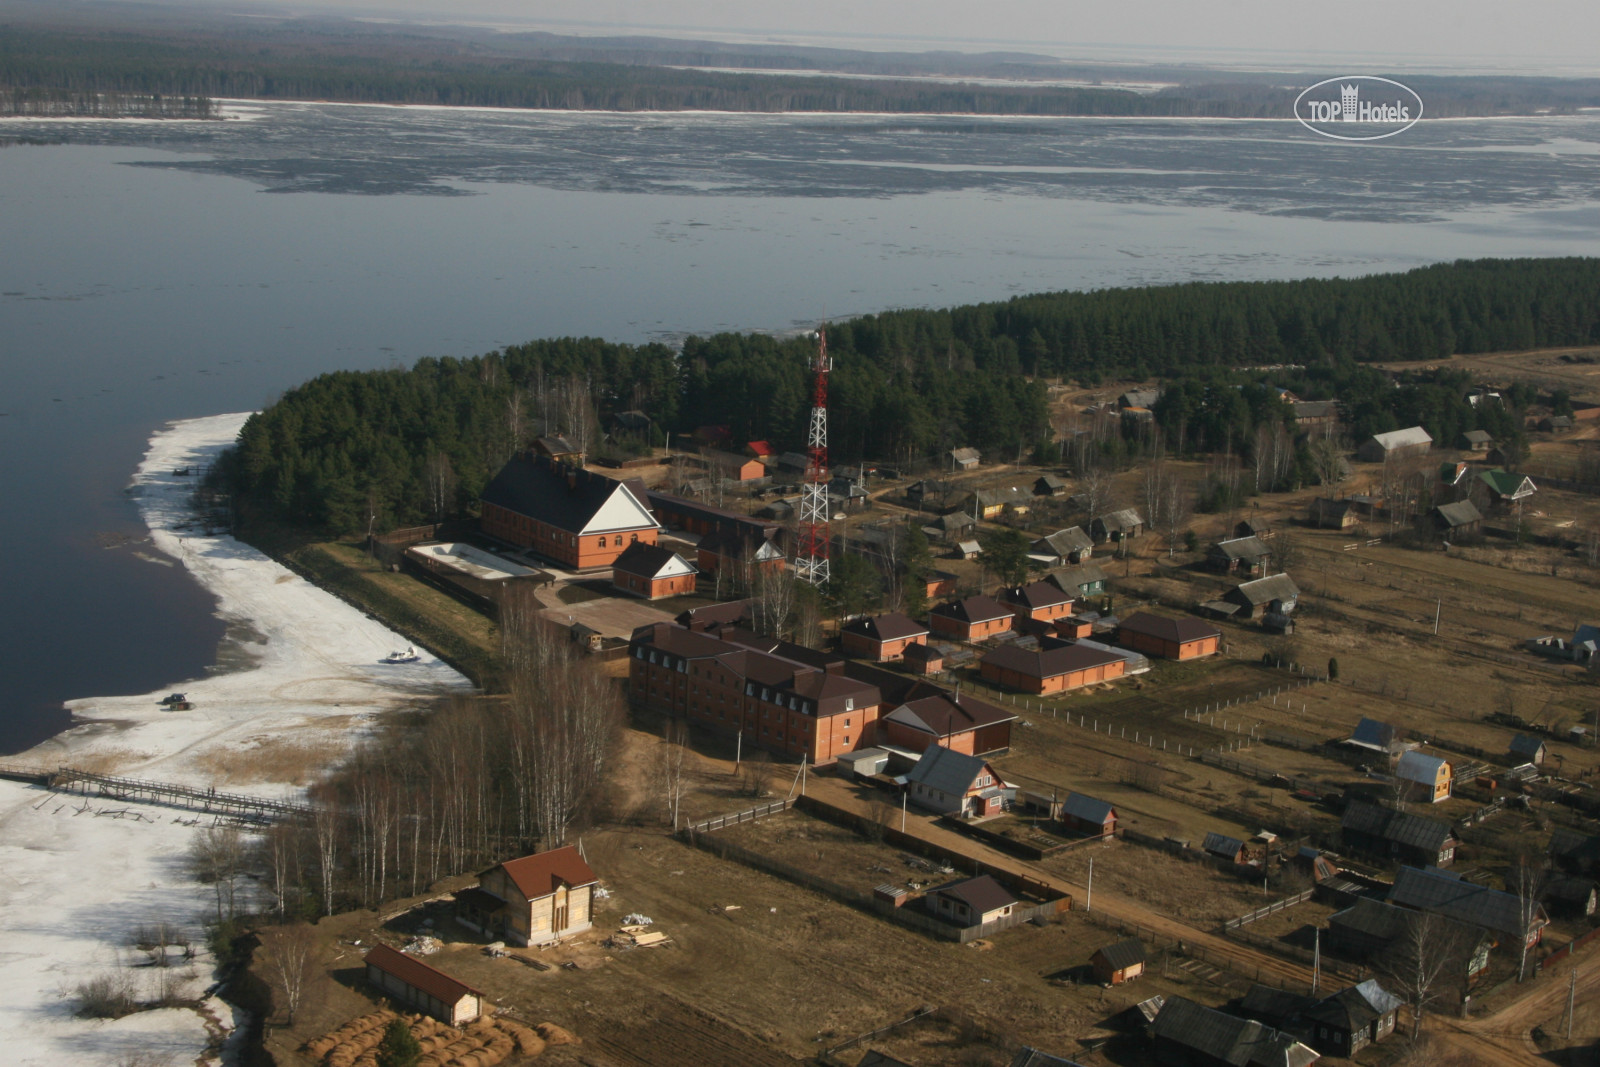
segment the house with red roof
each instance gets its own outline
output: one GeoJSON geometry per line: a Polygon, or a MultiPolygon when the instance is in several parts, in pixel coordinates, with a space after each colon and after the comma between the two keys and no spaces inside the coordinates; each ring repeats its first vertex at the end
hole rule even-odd
{"type": "Polygon", "coordinates": [[[503,862],[478,874],[479,884],[456,894],[458,921],[490,937],[523,946],[547,944],[592,928],[592,896],[597,877],[575,847],[567,846],[503,862]]]}
{"type": "Polygon", "coordinates": [[[367,981],[389,998],[409,1005],[436,1018],[450,1026],[462,1026],[482,1016],[484,995],[478,990],[440,971],[421,960],[383,944],[378,944],[368,952],[364,960],[367,981]]]}

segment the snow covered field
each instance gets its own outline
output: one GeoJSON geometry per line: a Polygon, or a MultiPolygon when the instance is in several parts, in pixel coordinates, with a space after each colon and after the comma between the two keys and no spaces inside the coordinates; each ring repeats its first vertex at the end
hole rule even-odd
{"type": "MultiPolygon", "coordinates": [[[[245,641],[252,666],[199,679],[177,679],[153,694],[72,701],[76,726],[7,763],[54,768],[58,765],[266,796],[297,795],[320,767],[349,749],[377,713],[469,684],[463,677],[424,651],[420,663],[384,666],[379,660],[408,641],[234,539],[186,533],[195,478],[175,476],[173,470],[202,464],[234,440],[246,413],[178,422],[155,434],[132,488],[157,549],[186,567],[218,599],[218,612],[245,641]],[[169,713],[157,703],[169,691],[185,692],[195,709],[169,713]]],[[[131,977],[141,998],[153,996],[161,970],[126,967],[141,955],[128,944],[135,927],[164,921],[186,929],[198,947],[213,904],[212,890],[188,876],[185,857],[198,830],[212,821],[196,812],[55,794],[14,782],[0,781],[0,1032],[6,1038],[2,1062],[20,1067],[66,1064],[113,1067],[126,1062],[192,1064],[234,1026],[228,1006],[211,999],[198,1011],[171,1008],[103,1022],[77,1019],[72,993],[80,982],[117,972],[131,977]]],[[[179,967],[185,995],[199,995],[210,982],[210,962],[203,951],[192,967],[179,967]]]]}

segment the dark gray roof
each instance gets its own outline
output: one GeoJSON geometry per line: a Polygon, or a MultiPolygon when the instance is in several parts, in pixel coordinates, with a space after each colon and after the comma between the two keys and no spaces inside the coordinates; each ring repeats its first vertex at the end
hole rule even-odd
{"type": "Polygon", "coordinates": [[[1112,652],[1091,648],[1081,644],[1071,644],[1032,652],[1011,644],[986,653],[981,662],[1033,678],[1045,679],[1120,662],[1124,657],[1112,652]]]}
{"type": "Polygon", "coordinates": [[[1085,531],[1079,526],[1073,526],[1053,533],[1035,541],[1035,545],[1044,544],[1058,556],[1065,557],[1074,552],[1092,550],[1093,542],[1085,531]]]}
{"type": "Polygon", "coordinates": [[[1463,438],[1472,443],[1490,443],[1492,440],[1492,435],[1486,431],[1479,429],[1465,431],[1462,435],[1463,438]]]}
{"type": "Polygon", "coordinates": [[[1217,832],[1208,832],[1201,847],[1205,852],[1232,857],[1236,857],[1244,847],[1244,842],[1217,832]]]}
{"type": "Polygon", "coordinates": [[[1507,749],[1511,754],[1531,759],[1538,754],[1546,746],[1541,738],[1518,733],[1514,737],[1507,749]]]}
{"type": "Polygon", "coordinates": [[[977,595],[953,602],[942,604],[932,609],[933,613],[946,616],[970,623],[982,622],[1011,616],[1012,612],[987,595],[977,595]]]}
{"type": "Polygon", "coordinates": [[[1453,528],[1482,521],[1482,515],[1473,503],[1469,499],[1437,506],[1435,510],[1448,526],[1453,528]]]}
{"type": "Polygon", "coordinates": [[[680,567],[691,573],[696,569],[672,550],[659,545],[651,545],[636,541],[627,547],[614,561],[613,570],[646,578],[653,579],[676,560],[680,567]]]}
{"type": "Polygon", "coordinates": [[[562,435],[539,436],[536,440],[539,446],[555,457],[578,453],[583,450],[562,435]]]}
{"type": "Polygon", "coordinates": [[[1403,1001],[1381,988],[1376,980],[1370,979],[1359,984],[1339,991],[1306,1009],[1303,1014],[1309,1019],[1336,1027],[1346,1032],[1356,1032],[1382,1016],[1398,1011],[1403,1001]]]}
{"type": "Polygon", "coordinates": [[[1051,572],[1048,579],[1070,593],[1078,592],[1082,586],[1105,581],[1107,577],[1099,561],[1089,561],[1074,567],[1061,568],[1051,572]]]}
{"type": "Polygon", "coordinates": [[[1096,517],[1093,521],[1100,524],[1107,532],[1120,532],[1143,526],[1143,520],[1136,509],[1129,508],[1115,511],[1096,517]]]}
{"type": "Polygon", "coordinates": [[[1527,932],[1546,921],[1542,908],[1536,906],[1532,924],[1525,927],[1521,917],[1521,903],[1518,896],[1465,881],[1457,874],[1433,868],[1401,867],[1388,901],[1398,905],[1436,914],[1474,926],[1515,937],[1526,936],[1527,932]]]}
{"type": "Polygon", "coordinates": [[[1257,536],[1251,535],[1216,542],[1211,547],[1209,555],[1221,556],[1231,560],[1257,560],[1271,554],[1271,550],[1257,536]]]}
{"type": "Polygon", "coordinates": [[[1164,393],[1161,387],[1149,388],[1151,389],[1130,390],[1119,396],[1119,404],[1124,407],[1132,407],[1149,408],[1154,406],[1164,393]]]}
{"type": "Polygon", "coordinates": [[[1394,941],[1404,934],[1412,914],[1405,909],[1380,901],[1369,898],[1361,898],[1349,907],[1331,916],[1329,920],[1331,926],[1343,927],[1383,941],[1394,941]]]}
{"type": "Polygon", "coordinates": [[[972,785],[985,766],[985,761],[979,757],[967,755],[936,744],[925,750],[918,761],[907,774],[907,782],[925,785],[946,794],[963,795],[972,785]]]}
{"type": "Polygon", "coordinates": [[[1071,603],[1074,597],[1052,582],[1044,581],[1037,581],[1026,585],[1005,589],[1004,596],[1007,602],[1031,609],[1055,606],[1071,603]]]}
{"type": "Polygon", "coordinates": [[[1373,747],[1386,751],[1391,750],[1397,740],[1397,730],[1393,725],[1363,716],[1349,740],[1360,745],[1373,747]]]}
{"type": "Polygon", "coordinates": [[[1317,1053],[1289,1036],[1253,1020],[1247,1020],[1196,1004],[1175,994],[1167,998],[1151,1029],[1154,1035],[1236,1067],[1304,1067],[1320,1058],[1317,1053]]]}
{"type": "Polygon", "coordinates": [[[1081,1067],[1076,1061],[1071,1061],[1027,1046],[1018,1051],[1008,1067],[1081,1067]]]}
{"type": "Polygon", "coordinates": [[[1114,807],[1111,803],[1080,793],[1072,792],[1062,804],[1062,816],[1070,816],[1087,822],[1103,825],[1106,820],[1115,814],[1114,807]]]}
{"type": "Polygon", "coordinates": [[[1017,900],[990,875],[984,874],[931,889],[929,893],[950,897],[965,902],[974,912],[983,913],[1016,904],[1017,900]]]}
{"type": "Polygon", "coordinates": [[[1093,955],[1100,957],[1111,970],[1118,971],[1143,962],[1148,958],[1145,947],[1138,938],[1129,938],[1098,949],[1093,955]]]}
{"type": "Polygon", "coordinates": [[[1315,998],[1260,984],[1254,984],[1240,1002],[1239,1011],[1244,1015],[1272,1025],[1285,1023],[1316,1003],[1315,998]]]}
{"type": "Polygon", "coordinates": [[[1342,829],[1355,831],[1413,847],[1435,852],[1444,849],[1453,838],[1451,827],[1443,822],[1354,800],[1348,805],[1341,822],[1342,829]]]}
{"type": "Polygon", "coordinates": [[[869,1050],[865,1056],[858,1062],[857,1067],[913,1067],[904,1061],[875,1050],[869,1050]]]}
{"type": "Polygon", "coordinates": [[[1291,405],[1292,412],[1297,419],[1322,417],[1338,415],[1338,401],[1334,400],[1324,401],[1304,401],[1296,402],[1291,405]]]}
{"type": "Polygon", "coordinates": [[[1559,827],[1553,830],[1547,849],[1548,854],[1564,865],[1579,870],[1591,870],[1600,864],[1600,836],[1586,834],[1581,831],[1559,827]]]}

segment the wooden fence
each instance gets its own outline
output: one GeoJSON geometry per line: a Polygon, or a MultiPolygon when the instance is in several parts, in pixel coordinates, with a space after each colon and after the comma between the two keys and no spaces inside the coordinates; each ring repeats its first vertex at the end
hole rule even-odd
{"type": "Polygon", "coordinates": [[[1587,945],[1597,937],[1600,937],[1600,926],[1575,938],[1567,944],[1558,949],[1539,963],[1540,971],[1548,968],[1587,945]]]}
{"type": "Polygon", "coordinates": [[[1306,995],[1310,994],[1309,984],[1287,979],[1222,954],[1207,950],[1204,946],[1187,940],[1181,940],[1155,930],[1108,916],[1101,912],[1082,912],[1083,917],[1096,925],[1139,939],[1152,951],[1164,948],[1186,957],[1255,982],[1306,995]]]}
{"type": "Polygon", "coordinates": [[[787,810],[793,802],[786,799],[756,806],[741,812],[709,818],[698,823],[691,824],[685,828],[689,833],[708,833],[729,826],[751,821],[787,810]]]}
{"type": "Polygon", "coordinates": [[[1236,929],[1257,921],[1277,912],[1304,902],[1313,896],[1315,890],[1309,889],[1293,896],[1288,897],[1236,918],[1228,920],[1224,923],[1224,930],[1236,929]]]}

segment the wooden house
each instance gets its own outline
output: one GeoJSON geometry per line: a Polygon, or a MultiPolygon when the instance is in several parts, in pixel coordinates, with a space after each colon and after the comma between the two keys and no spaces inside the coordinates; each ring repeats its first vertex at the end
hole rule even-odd
{"type": "Polygon", "coordinates": [[[1243,519],[1234,525],[1233,538],[1255,537],[1264,542],[1273,538],[1273,531],[1271,525],[1263,519],[1257,518],[1243,519]]]}
{"type": "Polygon", "coordinates": [[[1058,569],[1048,575],[1047,580],[1054,583],[1068,594],[1081,599],[1100,596],[1105,593],[1107,585],[1107,577],[1099,562],[1089,561],[1074,567],[1058,569]]]}
{"type": "Polygon", "coordinates": [[[1302,1011],[1302,1017],[1309,1025],[1311,1046],[1324,1055],[1348,1058],[1354,1056],[1367,1046],[1381,1041],[1394,1031],[1402,1000],[1382,989],[1376,979],[1370,979],[1330,995],[1302,1011]]]}
{"type": "Polygon", "coordinates": [[[1030,556],[1047,561],[1049,566],[1076,565],[1090,558],[1093,551],[1093,542],[1085,531],[1079,526],[1072,526],[1035,540],[1030,544],[1030,556]]]}
{"type": "Polygon", "coordinates": [[[1315,498],[1310,504],[1308,510],[1308,522],[1319,528],[1346,529],[1359,525],[1363,519],[1352,501],[1347,499],[1315,498]]]}
{"type": "Polygon", "coordinates": [[[1487,452],[1491,446],[1493,441],[1492,435],[1482,429],[1475,429],[1460,433],[1455,446],[1460,450],[1474,452],[1487,452]]]}
{"type": "Polygon", "coordinates": [[[1535,485],[1528,477],[1497,468],[1481,472],[1477,479],[1485,488],[1492,507],[1503,509],[1532,496],[1536,491],[1535,485]]]}
{"type": "Polygon", "coordinates": [[[1254,1020],[1245,1019],[1199,1005],[1181,996],[1170,995],[1165,1000],[1150,1029],[1157,1062],[1175,1067],[1308,1067],[1320,1058],[1317,1052],[1286,1034],[1254,1020]]]}
{"type": "Polygon", "coordinates": [[[993,767],[981,757],[954,751],[939,744],[933,744],[923,752],[918,762],[906,775],[907,799],[917,806],[943,814],[953,814],[963,818],[997,816],[1003,809],[1003,789],[1005,784],[993,767]]]}
{"type": "Polygon", "coordinates": [[[1555,415],[1545,417],[1538,422],[1537,427],[1540,431],[1554,433],[1564,433],[1573,429],[1573,419],[1569,416],[1555,415]]]}
{"type": "Polygon", "coordinates": [[[383,944],[378,944],[367,952],[364,960],[366,980],[385,996],[432,1016],[450,1026],[463,1026],[479,1018],[483,1014],[484,993],[440,971],[421,960],[383,944]]]}
{"type": "Polygon", "coordinates": [[[981,461],[981,454],[978,449],[967,447],[951,449],[948,454],[951,461],[952,470],[971,470],[977,468],[981,461]]]}
{"type": "Polygon", "coordinates": [[[1431,510],[1435,527],[1439,532],[1451,538],[1460,538],[1474,536],[1481,532],[1482,516],[1475,505],[1468,499],[1436,506],[1431,510]]]}
{"type": "MultiPolygon", "coordinates": [[[[1380,959],[1407,936],[1418,912],[1368,897],[1360,897],[1349,906],[1330,917],[1325,945],[1330,950],[1343,958],[1367,962],[1380,959]]],[[[1471,927],[1446,919],[1436,922],[1436,933],[1450,943],[1466,945],[1459,958],[1450,962],[1450,973],[1468,982],[1485,971],[1494,939],[1471,927]]]]}
{"type": "Polygon", "coordinates": [[[752,583],[759,575],[782,573],[786,560],[781,549],[771,540],[754,530],[716,530],[702,536],[696,548],[697,562],[701,573],[711,576],[721,574],[741,583],[752,583]]]}
{"type": "Polygon", "coordinates": [[[520,454],[508,461],[481,495],[481,527],[487,536],[540,554],[576,571],[611,566],[629,545],[636,543],[655,545],[660,527],[645,500],[628,484],[541,456],[520,454]]]}
{"type": "Polygon", "coordinates": [[[996,686],[1039,695],[1048,695],[1122,677],[1127,667],[1127,660],[1118,654],[1073,643],[1031,651],[1014,645],[1002,646],[984,655],[980,661],[980,672],[983,678],[996,686]]]}
{"type": "Polygon", "coordinates": [[[592,892],[598,879],[575,847],[567,846],[503,862],[478,874],[479,885],[457,894],[458,920],[489,937],[524,946],[546,944],[591,929],[592,892]]]}
{"type": "Polygon", "coordinates": [[[1147,956],[1145,948],[1138,938],[1129,938],[1096,950],[1090,957],[1090,964],[1097,982],[1105,986],[1119,985],[1135,979],[1144,973],[1147,956]]]}
{"type": "Polygon", "coordinates": [[[912,507],[930,511],[943,511],[951,506],[951,502],[960,496],[960,488],[952,483],[935,479],[925,479],[914,482],[905,489],[905,498],[912,507]]]}
{"type": "Polygon", "coordinates": [[[1291,411],[1295,419],[1297,430],[1306,431],[1324,428],[1334,425],[1339,421],[1339,406],[1337,400],[1325,400],[1321,401],[1299,401],[1291,403],[1291,411]]]}
{"type": "Polygon", "coordinates": [[[766,477],[767,471],[762,461],[758,458],[712,449],[706,449],[701,452],[702,463],[719,478],[730,481],[743,482],[755,481],[766,477]]]}
{"type": "MultiPolygon", "coordinates": [[[[923,684],[906,693],[901,702],[881,717],[878,728],[883,742],[909,751],[921,753],[936,745],[967,755],[1001,754],[1009,749],[1012,724],[1018,719],[1016,714],[970,696],[923,684]]],[[[912,646],[909,652],[926,646],[912,646]]]]}
{"type": "Polygon", "coordinates": [[[1348,850],[1402,862],[1441,867],[1448,866],[1453,860],[1458,841],[1447,823],[1358,801],[1351,801],[1342,815],[1341,828],[1343,847],[1348,850]]]}
{"type": "Polygon", "coordinates": [[[1549,921],[1542,906],[1534,904],[1530,913],[1524,911],[1522,901],[1517,895],[1466,881],[1458,873],[1436,869],[1402,866],[1387,900],[1397,906],[1437,915],[1480,930],[1498,939],[1513,952],[1520,953],[1523,942],[1530,948],[1538,944],[1549,921]]]}
{"type": "Polygon", "coordinates": [[[1395,778],[1404,785],[1410,798],[1429,803],[1437,803],[1450,798],[1452,786],[1452,769],[1449,761],[1414,750],[1402,755],[1395,769],[1395,778]]]}
{"type": "Polygon", "coordinates": [[[1074,614],[1075,598],[1053,583],[1046,581],[1038,581],[1026,585],[1005,589],[1001,594],[1002,601],[1011,608],[1018,617],[1043,622],[1051,623],[1074,614]]]}
{"type": "Polygon", "coordinates": [[[926,642],[930,632],[928,627],[914,621],[902,613],[892,612],[880,615],[857,618],[841,627],[841,646],[846,653],[871,659],[877,662],[899,661],[909,646],[926,642]]]}
{"type": "Polygon", "coordinates": [[[1195,617],[1172,618],[1147,612],[1137,612],[1119,621],[1116,641],[1124,647],[1166,659],[1185,660],[1215,654],[1220,648],[1221,632],[1215,627],[1195,617]]]}
{"type": "Polygon", "coordinates": [[[1376,434],[1357,448],[1358,459],[1367,462],[1381,462],[1426,454],[1431,450],[1432,438],[1421,426],[1376,434]]]}
{"type": "Polygon", "coordinates": [[[943,885],[929,890],[924,899],[929,912],[938,918],[962,927],[976,927],[1010,916],[1020,902],[991,876],[984,874],[943,885]]]}
{"type": "Polygon", "coordinates": [[[1288,615],[1298,604],[1299,590],[1291,578],[1284,572],[1242,583],[1225,593],[1221,601],[1233,608],[1233,618],[1256,619],[1268,614],[1288,615]]]}
{"type": "Polygon", "coordinates": [[[1244,841],[1216,832],[1208,832],[1202,844],[1202,851],[1211,856],[1237,864],[1247,864],[1252,858],[1248,847],[1244,841]]]}
{"type": "Polygon", "coordinates": [[[1558,874],[1551,877],[1545,882],[1541,899],[1550,913],[1571,918],[1582,918],[1595,915],[1600,899],[1595,882],[1589,878],[1570,875],[1558,874]]]}
{"type": "Polygon", "coordinates": [[[584,461],[584,450],[561,434],[536,437],[533,445],[535,453],[554,460],[571,462],[581,466],[584,461]]]}
{"type": "Polygon", "coordinates": [[[1209,568],[1222,573],[1257,577],[1264,574],[1272,559],[1272,552],[1260,539],[1253,535],[1213,542],[1207,550],[1206,561],[1209,568]]]}
{"type": "Polygon", "coordinates": [[[1081,793],[1071,792],[1061,805],[1060,820],[1065,828],[1096,837],[1108,836],[1114,833],[1118,816],[1114,807],[1108,802],[1081,793]]]}
{"type": "Polygon", "coordinates": [[[1530,763],[1536,766],[1545,762],[1547,751],[1545,743],[1539,737],[1517,733],[1508,746],[1508,753],[1515,764],[1530,763]]]}
{"type": "Polygon", "coordinates": [[[621,591],[649,600],[689,594],[695,591],[698,575],[696,569],[676,553],[662,546],[637,543],[626,548],[612,565],[612,585],[621,591]]]}
{"type": "Polygon", "coordinates": [[[1131,390],[1119,395],[1116,406],[1122,410],[1133,408],[1140,409],[1152,409],[1163,395],[1163,389],[1158,387],[1147,389],[1131,390]]]}
{"type": "Polygon", "coordinates": [[[1115,511],[1093,518],[1090,523],[1089,534],[1096,544],[1139,538],[1143,532],[1144,521],[1136,510],[1130,508],[1115,511]]]}
{"type": "Polygon", "coordinates": [[[990,597],[983,594],[936,606],[930,613],[930,626],[933,632],[960,641],[975,642],[984,640],[1012,628],[1013,612],[990,597]]]}
{"type": "Polygon", "coordinates": [[[1041,476],[1034,482],[1033,491],[1036,496],[1047,497],[1057,497],[1065,494],[1069,484],[1066,479],[1055,475],[1046,474],[1041,476]]]}

